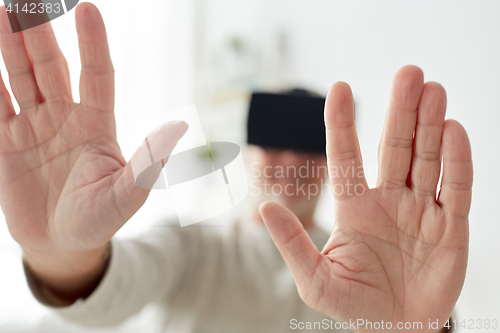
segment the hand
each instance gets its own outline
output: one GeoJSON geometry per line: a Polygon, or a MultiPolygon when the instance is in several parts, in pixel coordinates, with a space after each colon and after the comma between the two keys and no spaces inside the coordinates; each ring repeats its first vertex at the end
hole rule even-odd
{"type": "MultiPolygon", "coordinates": [[[[84,2],[75,10],[82,66],[80,86],[81,103],[77,104],[72,100],[68,68],[49,23],[18,33],[12,33],[4,6],[0,10],[0,46],[9,75],[13,93],[20,106],[20,113],[16,116],[9,94],[0,80],[0,203],[12,236],[23,247],[25,255],[35,272],[45,276],[59,274],[78,275],[83,261],[93,252],[98,257],[112,236],[145,202],[150,191],[136,186],[131,162],[127,163],[121,154],[116,138],[114,114],[114,72],[110,57],[104,23],[96,7],[84,2]]],[[[155,143],[162,158],[168,157],[178,140],[187,129],[187,124],[180,122],[166,124],[148,137],[150,144],[155,143]]],[[[147,148],[143,143],[132,159],[135,168],[150,163],[147,148]]],[[[156,178],[161,170],[156,170],[156,178]]]]}
{"type": "MultiPolygon", "coordinates": [[[[347,83],[337,83],[330,89],[325,108],[325,119],[327,130],[327,150],[330,179],[335,199],[335,226],[330,238],[322,251],[318,252],[299,221],[290,211],[275,203],[266,203],[261,206],[261,214],[276,244],[293,274],[301,297],[308,306],[338,321],[363,319],[375,322],[390,322],[395,328],[398,322],[422,322],[424,328],[418,332],[433,332],[428,326],[429,321],[439,320],[440,328],[448,320],[463,286],[466,271],[468,251],[468,215],[471,203],[472,167],[470,144],[464,128],[454,120],[445,121],[446,93],[439,84],[432,82],[423,83],[423,72],[418,67],[406,66],[399,70],[395,77],[382,137],[379,148],[379,174],[377,187],[369,190],[362,170],[362,161],[354,121],[354,108],[352,94],[347,83]],[[443,174],[440,192],[436,200],[436,190],[440,176],[441,158],[443,158],[443,174]],[[346,193],[349,185],[351,195],[346,193]]],[[[372,331],[367,327],[358,327],[360,331],[372,331]]]]}

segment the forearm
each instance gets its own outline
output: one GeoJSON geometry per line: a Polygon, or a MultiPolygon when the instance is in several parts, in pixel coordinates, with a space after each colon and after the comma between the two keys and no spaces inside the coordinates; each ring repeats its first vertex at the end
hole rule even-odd
{"type": "Polygon", "coordinates": [[[36,296],[38,300],[47,305],[54,306],[67,306],[72,304],[78,299],[88,297],[98,285],[104,275],[110,254],[110,247],[108,243],[101,247],[88,251],[77,252],[63,251],[55,253],[54,251],[41,252],[23,248],[23,261],[28,282],[31,286],[37,292],[36,296]]]}

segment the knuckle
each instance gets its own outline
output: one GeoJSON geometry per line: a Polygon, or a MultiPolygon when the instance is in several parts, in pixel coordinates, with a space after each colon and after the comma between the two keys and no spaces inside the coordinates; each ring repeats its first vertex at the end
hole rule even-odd
{"type": "Polygon", "coordinates": [[[412,148],[413,142],[413,138],[390,137],[389,137],[388,137],[383,140],[383,144],[390,147],[395,148],[401,148],[405,149],[412,148]]]}

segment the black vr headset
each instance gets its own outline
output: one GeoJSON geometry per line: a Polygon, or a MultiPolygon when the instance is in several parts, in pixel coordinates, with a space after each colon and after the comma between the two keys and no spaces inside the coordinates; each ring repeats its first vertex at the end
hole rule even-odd
{"type": "Polygon", "coordinates": [[[307,91],[297,89],[285,94],[253,93],[250,104],[247,126],[247,143],[260,146],[264,148],[289,149],[301,152],[326,154],[326,139],[324,115],[325,98],[312,96],[307,91]]]}

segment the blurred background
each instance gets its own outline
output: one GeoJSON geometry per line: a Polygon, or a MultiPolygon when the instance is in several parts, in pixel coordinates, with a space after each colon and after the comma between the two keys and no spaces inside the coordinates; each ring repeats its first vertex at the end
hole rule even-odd
{"type": "MultiPolygon", "coordinates": [[[[500,164],[500,0],[424,0],[416,1],[382,0],[351,1],[333,0],[175,0],[120,1],[94,0],[105,20],[116,74],[116,116],[119,142],[128,160],[144,138],[137,135],[136,126],[148,119],[190,104],[197,105],[207,140],[235,142],[244,147],[245,135],[244,127],[249,93],[253,90],[274,90],[300,86],[325,95],[332,83],[340,80],[350,83],[355,97],[358,133],[369,183],[373,187],[376,177],[376,153],[393,75],[402,65],[413,64],[423,68],[426,80],[438,81],[446,88],[448,96],[448,117],[459,120],[468,131],[472,145],[475,174],[473,201],[470,219],[470,256],[466,282],[456,309],[457,319],[500,319],[500,241],[500,215],[496,208],[499,200],[500,179],[497,169],[500,164]]],[[[9,235],[4,219],[0,213],[0,332],[92,332],[60,321],[35,301],[27,287],[21,265],[21,251],[9,235]]],[[[116,237],[132,237],[174,215],[168,191],[153,191],[146,204],[118,233],[116,237]]],[[[79,100],[78,89],[80,65],[74,11],[52,22],[62,50],[69,63],[75,100],[79,100]]],[[[323,196],[317,218],[326,230],[332,229],[331,196],[323,196]]],[[[138,332],[134,328],[138,321],[147,319],[152,309],[145,309],[144,313],[120,327],[96,332],[138,332]]],[[[0,69],[7,83],[5,67],[2,61],[0,69]]],[[[486,329],[473,332],[494,332],[486,329]]]]}

